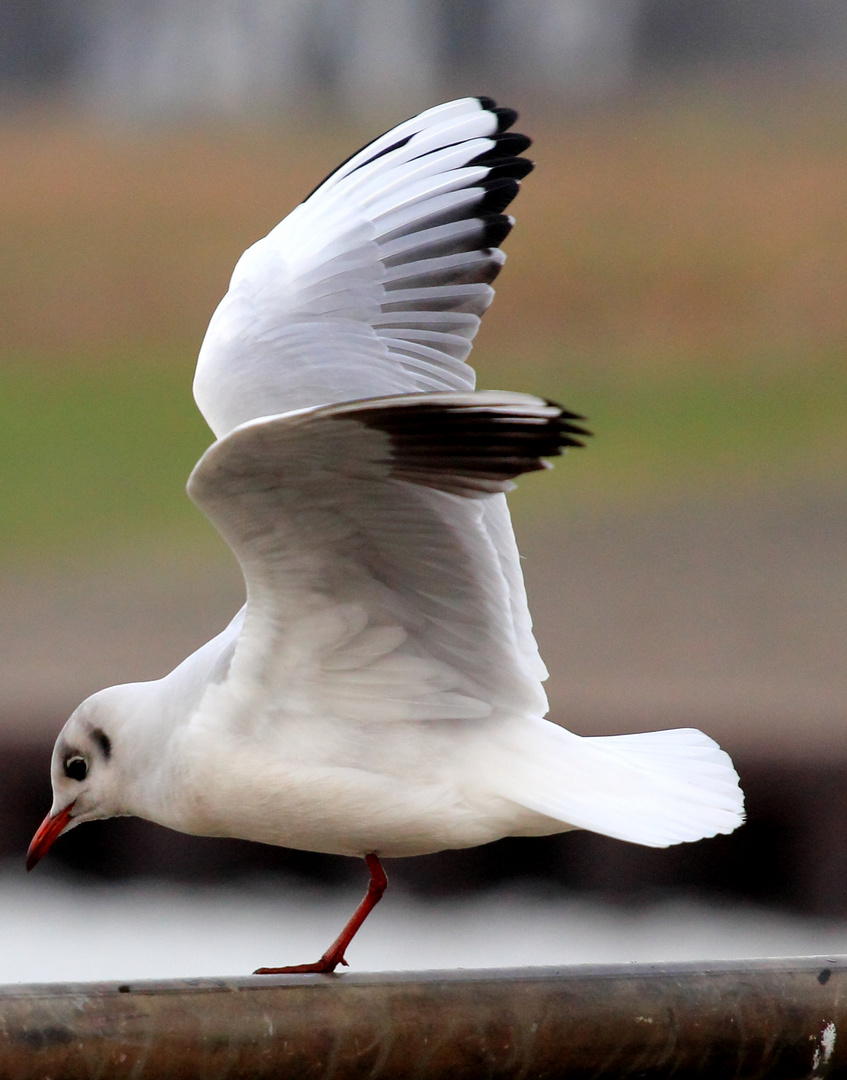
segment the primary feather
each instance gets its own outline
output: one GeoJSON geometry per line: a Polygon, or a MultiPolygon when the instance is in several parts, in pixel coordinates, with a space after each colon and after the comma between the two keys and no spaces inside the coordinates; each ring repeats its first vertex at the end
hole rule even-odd
{"type": "Polygon", "coordinates": [[[517,155],[530,144],[528,138],[507,132],[516,115],[482,99],[468,98],[426,111],[369,145],[345,163],[264,238],[248,249],[237,263],[228,292],[212,319],[199,356],[194,388],[197,403],[218,438],[246,420],[319,404],[422,391],[474,389],[475,375],[465,362],[482,315],[494,296],[491,284],[505,261],[499,247],[514,222],[503,213],[532,164],[517,155]]]}

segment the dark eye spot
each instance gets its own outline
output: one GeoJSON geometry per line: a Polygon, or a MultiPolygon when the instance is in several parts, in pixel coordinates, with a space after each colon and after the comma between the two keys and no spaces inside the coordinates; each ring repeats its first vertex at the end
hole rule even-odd
{"type": "Polygon", "coordinates": [[[111,755],[111,742],[109,738],[102,729],[94,727],[91,731],[91,738],[98,744],[105,759],[108,760],[111,755]]]}
{"type": "Polygon", "coordinates": [[[84,781],[87,775],[88,767],[86,760],[81,756],[74,756],[65,760],[64,765],[64,771],[66,776],[70,779],[77,781],[84,781]]]}

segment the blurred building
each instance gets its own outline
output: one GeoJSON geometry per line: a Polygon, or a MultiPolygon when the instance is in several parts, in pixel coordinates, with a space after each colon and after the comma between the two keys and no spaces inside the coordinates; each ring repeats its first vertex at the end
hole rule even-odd
{"type": "Polygon", "coordinates": [[[445,94],[496,90],[528,96],[591,96],[613,92],[652,70],[800,52],[842,53],[847,45],[847,8],[836,0],[525,0],[240,0],[82,0],[7,0],[0,8],[0,86],[8,99],[62,93],[111,112],[140,115],[231,114],[272,107],[360,112],[401,105],[411,109],[445,94]]]}

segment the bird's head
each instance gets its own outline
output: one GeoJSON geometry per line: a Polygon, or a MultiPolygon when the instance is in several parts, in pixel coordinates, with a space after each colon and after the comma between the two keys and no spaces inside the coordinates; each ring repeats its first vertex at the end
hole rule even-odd
{"type": "Polygon", "coordinates": [[[53,803],[50,811],[33,838],[27,853],[26,867],[31,870],[48,851],[58,837],[82,822],[115,816],[125,812],[121,808],[120,771],[115,762],[120,752],[119,735],[115,729],[120,727],[112,699],[115,687],[92,696],[77,708],[65,725],[56,742],[52,756],[51,773],[53,803]]]}

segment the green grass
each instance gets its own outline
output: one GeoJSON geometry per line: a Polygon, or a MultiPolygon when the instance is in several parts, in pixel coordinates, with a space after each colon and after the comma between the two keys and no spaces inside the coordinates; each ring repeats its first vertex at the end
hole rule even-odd
{"type": "MultiPolygon", "coordinates": [[[[526,389],[546,395],[588,415],[594,436],[585,450],[567,454],[551,475],[524,478],[513,499],[521,517],[551,518],[676,500],[721,497],[729,493],[814,484],[841,486],[847,454],[847,367],[839,356],[819,359],[805,368],[764,359],[729,373],[701,364],[681,363],[661,378],[645,379],[635,361],[629,378],[621,375],[623,363],[598,365],[587,356],[558,357],[552,351],[521,357],[520,370],[495,354],[489,356],[480,385],[526,389]]],[[[211,528],[188,500],[183,488],[189,471],[212,437],[190,398],[191,362],[173,358],[140,361],[136,356],[104,367],[70,361],[49,371],[40,365],[8,364],[0,376],[0,493],[5,510],[0,557],[6,564],[36,558],[100,557],[107,552],[166,545],[175,552],[215,548],[211,528]]]]}
{"type": "Polygon", "coordinates": [[[730,370],[682,356],[677,364],[650,378],[634,357],[627,371],[623,363],[592,363],[592,356],[540,357],[528,376],[495,364],[490,374],[500,386],[528,389],[552,398],[587,416],[593,437],[584,450],[568,454],[549,479],[523,481],[513,501],[530,513],[560,514],[646,507],[659,502],[712,499],[759,491],[789,491],[803,484],[843,489],[847,450],[847,367],[841,352],[811,358],[807,366],[781,362],[781,356],[763,356],[730,370]]]}
{"type": "Polygon", "coordinates": [[[147,363],[126,359],[105,367],[70,362],[47,370],[39,364],[8,364],[0,376],[0,494],[5,516],[0,553],[5,561],[54,556],[71,557],[152,542],[157,544],[195,541],[205,533],[205,522],[185,497],[184,486],[189,470],[212,437],[190,400],[190,365],[183,363],[147,363]]]}

